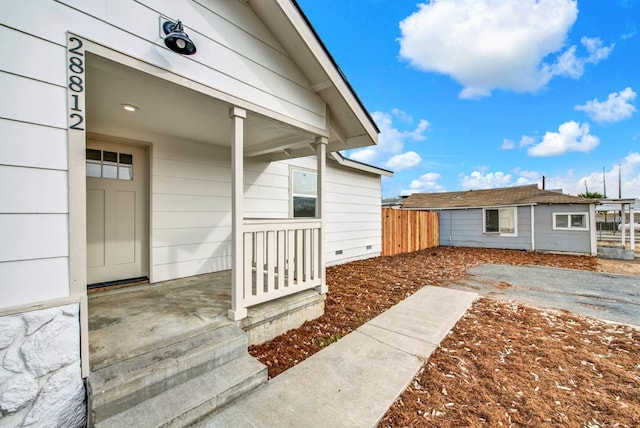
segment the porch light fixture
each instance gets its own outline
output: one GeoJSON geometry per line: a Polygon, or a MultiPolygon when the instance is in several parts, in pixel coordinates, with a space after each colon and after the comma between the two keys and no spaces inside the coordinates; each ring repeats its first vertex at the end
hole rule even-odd
{"type": "Polygon", "coordinates": [[[130,112],[134,112],[140,109],[136,106],[131,104],[121,104],[122,108],[126,111],[130,112]]]}
{"type": "Polygon", "coordinates": [[[192,55],[196,53],[196,47],[195,45],[184,31],[183,26],[180,20],[175,21],[177,22],[167,21],[162,24],[162,28],[165,34],[164,43],[169,49],[177,53],[185,55],[192,55]]]}

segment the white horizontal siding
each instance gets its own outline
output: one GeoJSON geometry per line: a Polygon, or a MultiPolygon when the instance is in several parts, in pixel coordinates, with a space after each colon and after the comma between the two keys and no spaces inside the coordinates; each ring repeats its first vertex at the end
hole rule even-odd
{"type": "Polygon", "coordinates": [[[289,187],[289,167],[287,163],[283,162],[265,162],[250,158],[245,160],[244,186],[244,216],[247,218],[287,218],[289,215],[290,198],[289,187]]]}
{"type": "Polygon", "coordinates": [[[381,254],[381,181],[379,176],[340,166],[332,162],[327,162],[327,168],[325,238],[326,261],[330,265],[360,259],[377,256],[381,254]]]}
{"type": "Polygon", "coordinates": [[[0,117],[25,122],[50,126],[65,129],[67,125],[66,110],[66,101],[67,93],[65,87],[57,86],[39,81],[6,73],[0,72],[0,86],[3,90],[3,101],[0,105],[0,117]]]}
{"type": "Polygon", "coordinates": [[[231,259],[229,255],[226,256],[196,260],[191,260],[184,262],[156,265],[152,267],[152,276],[154,281],[157,282],[178,278],[201,274],[226,270],[231,269],[231,259]]]}
{"type": "Polygon", "coordinates": [[[223,257],[229,257],[230,253],[230,244],[228,240],[224,243],[219,242],[205,243],[201,243],[190,245],[179,245],[168,247],[156,247],[153,251],[153,258],[156,265],[186,262],[190,261],[211,259],[223,257]]]}
{"type": "Polygon", "coordinates": [[[7,166],[0,165],[0,202],[0,212],[9,213],[64,213],[68,212],[67,203],[68,188],[66,171],[53,170],[7,166]]]}
{"type": "MultiPolygon", "coordinates": [[[[161,154],[157,155],[154,153],[153,165],[155,177],[170,177],[182,179],[202,180],[213,182],[218,182],[217,186],[221,188],[225,187],[225,183],[230,183],[231,169],[230,162],[223,166],[217,162],[218,151],[206,153],[195,152],[190,160],[178,160],[163,158],[161,154]]],[[[188,153],[191,147],[187,147],[183,152],[188,153]]]]}
{"type": "Polygon", "coordinates": [[[160,139],[153,144],[151,197],[152,217],[151,249],[152,271],[152,278],[154,282],[211,272],[230,267],[231,209],[230,157],[228,149],[186,141],[177,141],[170,139],[160,139]]]}
{"type": "Polygon", "coordinates": [[[0,262],[36,259],[68,257],[68,216],[64,214],[0,214],[0,233],[3,243],[0,247],[0,262]]]}
{"type": "MultiPolygon", "coordinates": [[[[0,104],[0,195],[0,235],[2,239],[0,251],[0,307],[4,308],[41,302],[52,299],[69,297],[68,182],[66,96],[66,54],[64,45],[8,27],[20,27],[10,18],[15,14],[24,13],[27,20],[30,12],[36,8],[34,2],[24,2],[4,10],[2,20],[7,26],[0,26],[0,85],[3,89],[4,102],[0,104]],[[15,11],[23,6],[26,10],[19,13],[15,11]]],[[[56,16],[48,16],[50,22],[56,16]]]]}
{"type": "Polygon", "coordinates": [[[281,50],[273,48],[276,44],[272,37],[268,44],[246,31],[249,26],[261,26],[260,34],[268,32],[266,28],[245,5],[238,3],[243,13],[231,13],[224,19],[212,11],[228,9],[231,2],[220,0],[207,2],[208,9],[188,0],[143,3],[131,0],[111,0],[106,5],[75,1],[73,8],[51,0],[32,0],[3,10],[3,21],[10,26],[62,46],[66,44],[66,31],[73,32],[100,44],[197,82],[289,118],[320,128],[325,126],[325,105],[319,96],[313,92],[296,66],[281,50]],[[194,58],[176,55],[165,47],[160,36],[160,15],[182,19],[190,36],[199,49],[194,58]]]}
{"type": "Polygon", "coordinates": [[[179,177],[175,177],[155,176],[155,187],[168,194],[179,194],[193,196],[218,197],[229,198],[231,195],[230,184],[227,182],[208,179],[199,179],[179,177]]]}
{"type": "Polygon", "coordinates": [[[331,227],[335,224],[343,224],[357,226],[357,224],[372,223],[381,223],[381,213],[377,214],[377,213],[358,212],[354,210],[347,210],[341,205],[335,205],[326,208],[331,211],[327,214],[327,220],[326,218],[327,227],[331,227]]]}
{"type": "Polygon", "coordinates": [[[3,119],[0,119],[0,134],[2,138],[0,142],[0,164],[18,166],[66,170],[68,165],[67,142],[67,134],[66,130],[3,119]]]}
{"type": "Polygon", "coordinates": [[[196,212],[200,211],[209,212],[224,212],[229,210],[229,198],[173,194],[168,194],[156,193],[153,198],[152,209],[157,212],[196,212]]]}
{"type": "Polygon", "coordinates": [[[171,212],[152,212],[152,222],[154,230],[165,230],[189,228],[203,228],[226,227],[230,227],[231,223],[231,216],[230,212],[205,212],[207,211],[195,212],[173,211],[171,212]]]}
{"type": "Polygon", "coordinates": [[[67,297],[69,284],[68,257],[63,257],[7,262],[0,262],[0,304],[0,308],[31,304],[35,302],[67,297]]]}
{"type": "Polygon", "coordinates": [[[0,26],[0,61],[0,69],[15,75],[23,76],[60,86],[64,86],[66,79],[66,50],[64,46],[21,32],[0,26]]]}
{"type": "Polygon", "coordinates": [[[206,243],[216,243],[231,240],[231,227],[218,226],[216,227],[202,227],[180,228],[155,230],[152,244],[154,248],[167,247],[173,247],[183,245],[188,245],[206,243]]]}

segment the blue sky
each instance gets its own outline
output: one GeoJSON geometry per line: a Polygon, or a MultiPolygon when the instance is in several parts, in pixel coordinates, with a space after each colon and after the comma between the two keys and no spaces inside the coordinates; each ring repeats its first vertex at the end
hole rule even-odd
{"type": "Polygon", "coordinates": [[[619,174],[621,178],[622,198],[640,197],[640,97],[640,0],[435,0],[428,2],[397,0],[298,0],[299,4],[381,130],[378,146],[344,153],[351,158],[395,171],[394,177],[383,179],[383,197],[393,197],[402,194],[502,187],[539,183],[545,175],[547,188],[575,195],[585,190],[602,192],[606,182],[607,197],[618,197],[619,174]]]}

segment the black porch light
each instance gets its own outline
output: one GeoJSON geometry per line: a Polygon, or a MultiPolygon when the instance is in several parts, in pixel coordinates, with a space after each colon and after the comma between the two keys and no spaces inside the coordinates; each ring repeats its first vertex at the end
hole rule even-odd
{"type": "Polygon", "coordinates": [[[165,45],[174,52],[185,55],[192,55],[196,53],[196,46],[184,31],[183,25],[179,19],[175,22],[169,21],[164,22],[162,26],[163,30],[166,35],[164,39],[165,45]]]}

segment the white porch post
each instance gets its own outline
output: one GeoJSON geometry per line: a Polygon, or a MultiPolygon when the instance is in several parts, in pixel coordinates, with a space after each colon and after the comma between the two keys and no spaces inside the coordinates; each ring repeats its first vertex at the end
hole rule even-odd
{"type": "Polygon", "coordinates": [[[626,224],[626,204],[622,203],[621,206],[621,243],[623,248],[627,247],[626,246],[626,232],[625,228],[626,224]]]}
{"type": "Polygon", "coordinates": [[[590,226],[589,228],[590,232],[590,236],[591,256],[597,256],[597,244],[596,217],[596,213],[595,204],[589,204],[589,214],[590,212],[589,218],[590,226]]]}
{"type": "Polygon", "coordinates": [[[229,113],[232,122],[231,152],[232,174],[232,196],[231,205],[232,227],[232,261],[231,308],[228,312],[228,317],[235,321],[243,319],[247,316],[247,310],[243,302],[244,295],[243,286],[243,169],[243,161],[244,155],[243,151],[244,141],[243,128],[246,115],[246,111],[237,107],[231,107],[229,113]]]}
{"type": "Polygon", "coordinates": [[[630,219],[630,247],[631,251],[635,251],[635,232],[634,223],[635,225],[634,216],[634,212],[633,205],[631,204],[629,205],[630,219]]]}
{"type": "Polygon", "coordinates": [[[324,295],[327,291],[326,279],[325,232],[325,193],[326,171],[326,149],[328,142],[328,137],[316,137],[316,144],[317,168],[317,215],[321,222],[319,257],[321,284],[318,291],[324,295]]]}
{"type": "Polygon", "coordinates": [[[535,243],[535,206],[531,204],[530,211],[531,231],[531,251],[535,251],[536,250],[535,243]]]}

